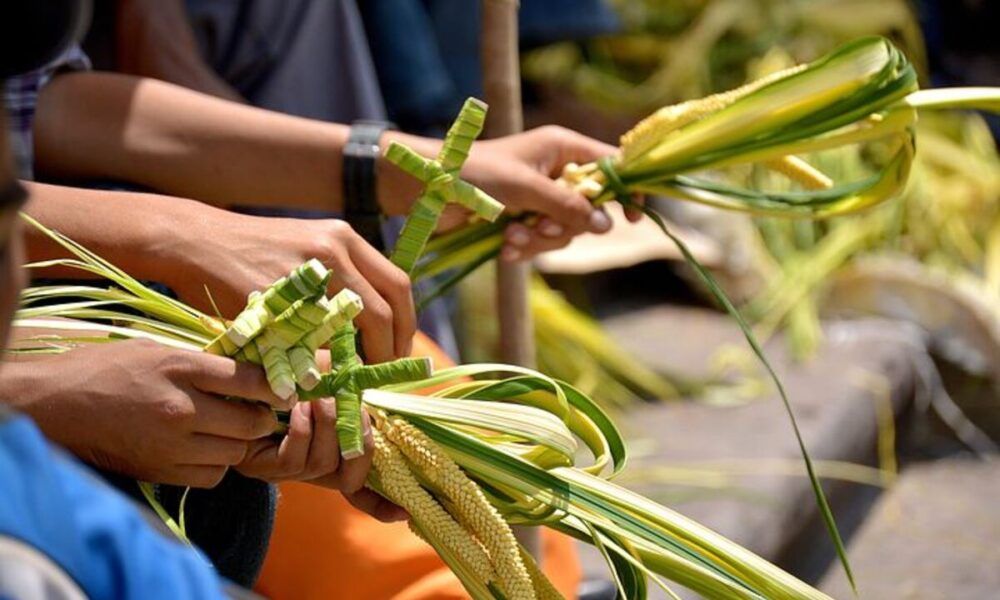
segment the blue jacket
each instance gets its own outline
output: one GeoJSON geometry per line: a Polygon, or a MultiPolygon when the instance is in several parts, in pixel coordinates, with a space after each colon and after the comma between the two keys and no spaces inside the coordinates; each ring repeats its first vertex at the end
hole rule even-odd
{"type": "MultiPolygon", "coordinates": [[[[12,415],[0,409],[0,540],[20,542],[41,553],[72,578],[88,597],[96,599],[184,599],[224,597],[223,584],[206,558],[197,551],[156,531],[130,501],[106,485],[86,468],[48,443],[29,419],[12,415]]],[[[0,568],[0,598],[20,598],[15,577],[3,577],[4,569],[0,568]]],[[[0,561],[11,560],[9,555],[0,554],[0,561]]],[[[8,574],[19,571],[7,569],[8,574]]]]}

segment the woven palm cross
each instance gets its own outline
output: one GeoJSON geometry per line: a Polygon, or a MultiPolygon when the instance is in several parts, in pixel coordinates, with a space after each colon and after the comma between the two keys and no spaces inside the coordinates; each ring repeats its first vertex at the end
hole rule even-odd
{"type": "Polygon", "coordinates": [[[424,189],[409,213],[391,257],[392,263],[410,274],[436,227],[447,203],[456,203],[468,209],[479,217],[492,222],[504,211],[502,204],[478,188],[460,179],[458,175],[469,154],[472,144],[482,131],[487,109],[486,104],[474,98],[468,98],[445,138],[443,145],[436,159],[424,158],[405,145],[392,142],[385,152],[386,159],[424,184],[424,189]]]}

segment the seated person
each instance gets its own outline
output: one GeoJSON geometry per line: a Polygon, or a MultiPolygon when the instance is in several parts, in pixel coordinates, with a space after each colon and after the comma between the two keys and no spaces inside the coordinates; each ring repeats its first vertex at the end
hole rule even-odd
{"type": "MultiPolygon", "coordinates": [[[[246,593],[225,584],[197,551],[154,529],[134,505],[101,482],[83,466],[47,442],[29,419],[0,406],[0,597],[22,600],[96,598],[198,598],[247,597],[246,593]]],[[[16,182],[6,137],[6,113],[0,108],[0,350],[5,346],[24,277],[22,267],[23,251],[18,213],[28,193],[16,182]]],[[[19,24],[39,33],[15,55],[0,54],[0,82],[14,62],[24,65],[35,57],[44,57],[58,41],[71,37],[65,30],[74,25],[30,9],[21,12],[19,24]]],[[[77,2],[66,2],[68,8],[80,9],[77,2]]]]}
{"type": "MultiPolygon", "coordinates": [[[[134,341],[76,349],[61,355],[11,364],[0,377],[0,400],[31,415],[47,435],[86,461],[107,472],[128,477],[120,486],[137,494],[133,479],[198,488],[216,487],[231,466],[247,477],[270,482],[289,479],[306,480],[344,491],[356,505],[378,511],[386,503],[363,487],[371,456],[340,464],[335,432],[335,410],[332,399],[295,405],[288,438],[272,439],[276,423],[269,410],[220,399],[229,394],[275,403],[260,372],[233,381],[219,376],[220,358],[134,341]]],[[[147,194],[85,190],[29,183],[33,196],[26,212],[139,276],[171,284],[182,296],[206,302],[204,281],[216,300],[242,302],[248,293],[275,279],[270,273],[285,273],[309,258],[320,257],[371,304],[382,301],[382,294],[405,304],[396,317],[410,316],[406,337],[412,337],[413,311],[406,276],[340,221],[273,219],[231,213],[196,202],[147,194]]],[[[236,506],[225,507],[217,494],[192,493],[188,513],[193,539],[211,555],[222,572],[247,585],[252,584],[267,547],[273,503],[271,491],[243,478],[227,477],[223,483],[227,496],[239,498],[236,506]]],[[[49,238],[31,228],[27,232],[29,258],[34,261],[65,255],[49,238]]],[[[81,275],[78,270],[47,271],[48,276],[81,275]]],[[[375,516],[399,519],[390,507],[375,516]]]]}

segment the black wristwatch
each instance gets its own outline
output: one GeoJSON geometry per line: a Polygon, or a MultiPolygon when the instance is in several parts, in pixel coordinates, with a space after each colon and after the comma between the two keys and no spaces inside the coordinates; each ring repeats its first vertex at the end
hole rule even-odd
{"type": "Polygon", "coordinates": [[[377,197],[375,165],[380,153],[379,140],[384,131],[396,128],[393,124],[385,121],[359,120],[352,124],[348,142],[344,148],[342,173],[344,200],[344,216],[346,221],[370,244],[380,250],[384,249],[384,241],[382,235],[382,217],[377,197]]]}

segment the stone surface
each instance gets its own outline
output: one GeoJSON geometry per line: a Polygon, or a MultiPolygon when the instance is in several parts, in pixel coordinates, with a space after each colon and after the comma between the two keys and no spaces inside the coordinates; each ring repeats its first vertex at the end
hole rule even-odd
{"type": "MultiPolygon", "coordinates": [[[[886,600],[980,600],[1000,597],[1000,512],[997,507],[1000,496],[1000,463],[953,459],[913,466],[904,471],[897,486],[883,495],[848,548],[862,598],[886,600]]],[[[842,578],[831,574],[823,581],[822,589],[835,598],[851,598],[851,593],[842,578]]]]}
{"type": "MultiPolygon", "coordinates": [[[[803,578],[816,580],[830,564],[833,547],[816,528],[818,513],[786,412],[776,394],[766,392],[759,398],[723,408],[694,402],[642,405],[621,416],[635,458],[621,483],[652,496],[769,559],[787,564],[803,578]],[[700,485],[666,485],[656,467],[710,467],[692,481],[700,485]],[[763,468],[763,473],[721,477],[710,472],[721,463],[740,469],[763,468]]],[[[879,322],[848,327],[835,326],[818,355],[804,364],[791,364],[779,339],[767,346],[767,352],[786,387],[813,460],[834,460],[873,464],[877,435],[875,402],[889,402],[898,415],[912,398],[912,375],[909,343],[879,322]]],[[[727,316],[707,310],[664,306],[635,311],[606,320],[605,325],[618,341],[656,367],[692,375],[706,373],[714,353],[722,346],[746,347],[736,326],[727,316]]],[[[860,517],[852,499],[858,494],[871,494],[871,488],[855,484],[836,484],[828,486],[842,529],[849,529],[860,517]]],[[[584,548],[586,573],[606,578],[606,571],[598,553],[584,548]]],[[[692,476],[691,471],[676,471],[666,474],[672,479],[692,476]]]]}

